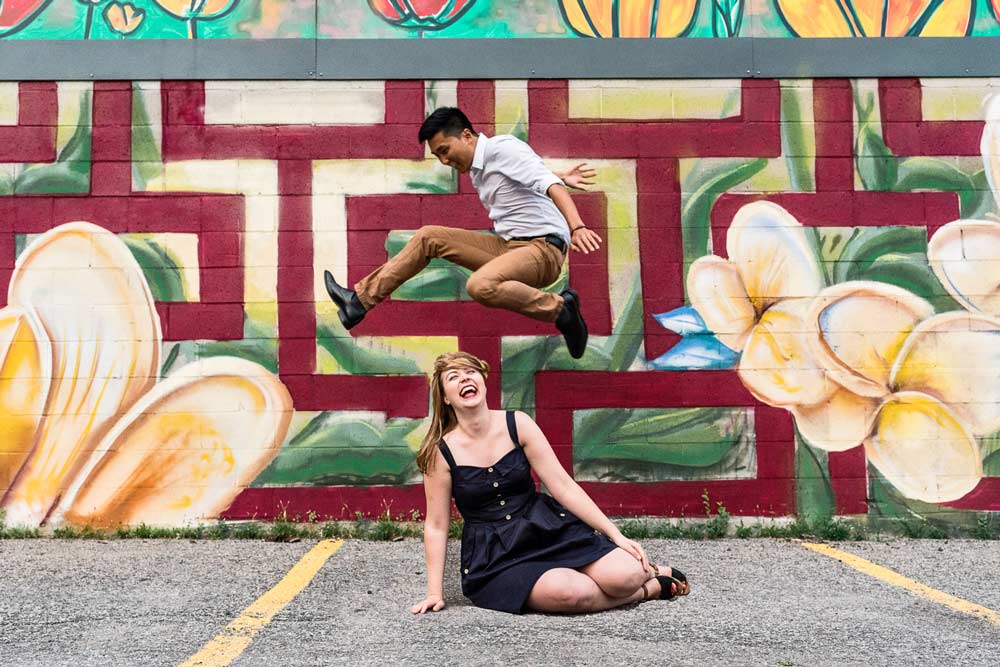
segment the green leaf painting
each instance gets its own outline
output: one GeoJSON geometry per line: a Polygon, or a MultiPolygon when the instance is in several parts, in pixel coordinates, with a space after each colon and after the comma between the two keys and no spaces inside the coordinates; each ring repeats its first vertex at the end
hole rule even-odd
{"type": "MultiPolygon", "coordinates": [[[[70,139],[57,156],[55,162],[27,166],[13,181],[12,188],[14,194],[24,194],[87,193],[90,189],[91,123],[91,93],[85,92],[80,97],[80,103],[77,125],[70,139]]],[[[52,128],[53,133],[57,128],[52,128]]]]}
{"type": "Polygon", "coordinates": [[[980,208],[984,199],[989,196],[988,188],[983,187],[982,181],[975,174],[971,175],[960,170],[956,164],[940,158],[919,156],[906,158],[899,163],[898,179],[894,188],[899,191],[953,191],[959,196],[961,216],[965,218],[973,217],[980,208]]]}
{"type": "Polygon", "coordinates": [[[711,221],[710,216],[712,208],[720,194],[748,180],[767,166],[767,159],[759,158],[750,161],[738,162],[713,169],[698,169],[693,172],[692,183],[684,185],[684,192],[692,192],[683,203],[682,212],[682,223],[685,263],[687,264],[702,256],[710,253],[711,221]]]}
{"type": "Polygon", "coordinates": [[[813,521],[833,516],[835,512],[835,501],[830,479],[827,452],[811,446],[797,432],[796,437],[795,473],[796,481],[796,513],[801,518],[813,521]]]}
{"type": "Polygon", "coordinates": [[[255,486],[317,485],[353,485],[404,484],[413,482],[417,478],[416,457],[406,440],[424,421],[420,419],[393,419],[382,423],[365,421],[350,413],[323,412],[315,417],[283,447],[274,461],[256,480],[255,486]]]}
{"type": "Polygon", "coordinates": [[[854,151],[856,168],[865,190],[886,191],[894,189],[897,183],[899,166],[897,158],[886,145],[878,128],[875,107],[874,93],[869,92],[856,96],[856,108],[858,116],[858,132],[854,151]]]}
{"type": "Polygon", "coordinates": [[[576,478],[601,481],[653,482],[673,479],[696,480],[745,477],[754,475],[756,465],[752,412],[742,408],[684,408],[680,409],[607,409],[582,410],[574,413],[574,469],[576,478]]]}
{"type": "Polygon", "coordinates": [[[167,302],[181,302],[186,300],[184,285],[179,263],[168,250],[151,238],[144,238],[140,236],[129,235],[122,238],[142,270],[155,300],[167,302]]]}
{"type": "Polygon", "coordinates": [[[392,352],[362,345],[348,335],[336,318],[329,318],[329,321],[317,321],[317,341],[320,347],[329,352],[345,372],[356,375],[416,375],[422,373],[416,363],[411,359],[392,352]]]}
{"type": "Polygon", "coordinates": [[[930,302],[939,313],[957,309],[958,305],[948,294],[928,265],[926,254],[927,240],[926,230],[921,227],[888,227],[824,228],[818,230],[820,254],[830,284],[859,280],[869,280],[889,283],[908,290],[930,302]]]}

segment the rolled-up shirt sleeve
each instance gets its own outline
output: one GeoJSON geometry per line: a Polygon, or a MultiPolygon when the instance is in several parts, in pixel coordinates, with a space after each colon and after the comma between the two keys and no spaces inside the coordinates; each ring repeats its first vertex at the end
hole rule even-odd
{"type": "Polygon", "coordinates": [[[541,194],[546,195],[549,188],[554,184],[561,184],[562,180],[551,171],[529,145],[514,137],[504,135],[492,139],[490,147],[494,152],[490,160],[491,166],[509,178],[541,194]]]}

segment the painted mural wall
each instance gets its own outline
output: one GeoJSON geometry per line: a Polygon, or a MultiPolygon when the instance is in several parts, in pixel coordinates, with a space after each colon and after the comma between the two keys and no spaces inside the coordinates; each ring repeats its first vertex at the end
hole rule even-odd
{"type": "Polygon", "coordinates": [[[0,369],[0,505],[9,524],[166,524],[290,514],[350,517],[356,512],[404,514],[424,504],[414,453],[426,428],[429,371],[437,354],[462,348],[491,362],[490,403],[534,414],[566,467],[610,514],[699,515],[705,493],[735,515],[915,517],[972,526],[981,512],[1000,512],[1000,80],[830,80],[0,83],[0,369]],[[393,253],[424,223],[486,230],[490,224],[469,181],[430,159],[415,133],[428,109],[459,103],[482,132],[522,136],[557,170],[585,161],[598,170],[596,185],[573,196],[585,221],[607,240],[600,253],[574,254],[554,290],[569,282],[580,294],[592,337],[583,359],[571,359],[551,326],[478,305],[464,291],[466,271],[437,261],[348,333],[341,327],[321,282],[323,268],[350,284],[393,253]]]}
{"type": "Polygon", "coordinates": [[[3,0],[0,4],[0,37],[31,39],[316,38],[394,38],[445,37],[470,38],[567,37],[720,37],[862,37],[1000,35],[1000,0],[905,0],[890,3],[879,0],[580,0],[134,0],[3,0]]]}

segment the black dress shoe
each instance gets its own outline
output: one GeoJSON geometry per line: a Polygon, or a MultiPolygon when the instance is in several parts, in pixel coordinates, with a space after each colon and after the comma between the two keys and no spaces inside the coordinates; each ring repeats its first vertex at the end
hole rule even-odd
{"type": "Polygon", "coordinates": [[[587,327],[580,311],[579,298],[576,292],[572,289],[566,289],[561,294],[564,300],[564,305],[555,323],[557,328],[563,335],[570,354],[573,358],[578,359],[582,357],[586,349],[588,337],[587,327]]]}
{"type": "Polygon", "coordinates": [[[357,296],[356,292],[339,285],[329,271],[324,271],[325,287],[331,299],[338,307],[338,316],[345,329],[350,329],[360,323],[364,318],[366,311],[357,296]]]}

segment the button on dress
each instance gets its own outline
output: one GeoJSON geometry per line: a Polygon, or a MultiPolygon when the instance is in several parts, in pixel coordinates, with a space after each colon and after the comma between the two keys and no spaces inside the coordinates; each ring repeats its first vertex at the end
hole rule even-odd
{"type": "Polygon", "coordinates": [[[550,496],[536,490],[529,463],[517,436],[514,412],[506,412],[508,429],[514,448],[489,467],[457,465],[445,441],[438,444],[451,470],[453,496],[464,523],[461,550],[461,578],[463,594],[478,606],[511,613],[523,613],[531,590],[542,574],[553,568],[580,568],[597,560],[617,548],[611,540],[581,521],[550,496]]]}

